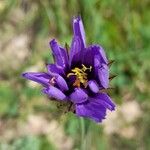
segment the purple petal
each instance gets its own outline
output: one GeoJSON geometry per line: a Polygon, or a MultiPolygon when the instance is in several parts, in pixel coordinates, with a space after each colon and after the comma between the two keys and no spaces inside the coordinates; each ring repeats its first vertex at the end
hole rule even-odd
{"type": "Polygon", "coordinates": [[[98,101],[97,99],[89,98],[88,102],[86,103],[80,104],[76,104],[76,113],[78,116],[85,117],[89,118],[95,121],[96,122],[101,122],[103,118],[104,119],[105,119],[106,113],[106,109],[103,105],[96,101],[98,101]]]}
{"type": "Polygon", "coordinates": [[[57,99],[58,100],[66,100],[66,96],[65,95],[62,91],[57,88],[53,86],[48,87],[50,88],[45,89],[44,88],[42,92],[53,98],[57,99]]]}
{"type": "Polygon", "coordinates": [[[49,74],[53,76],[57,74],[64,75],[65,74],[63,68],[62,67],[55,64],[48,64],[47,66],[47,70],[49,74]]]}
{"type": "Polygon", "coordinates": [[[74,37],[76,37],[76,36],[80,38],[81,43],[81,47],[83,50],[86,46],[85,39],[85,33],[83,25],[83,23],[80,16],[79,17],[73,18],[73,25],[74,37]]]}
{"type": "Polygon", "coordinates": [[[95,80],[90,80],[88,83],[89,87],[92,92],[97,93],[99,92],[99,88],[98,85],[95,80]]]}
{"type": "Polygon", "coordinates": [[[94,45],[93,49],[94,47],[95,50],[97,55],[97,57],[98,55],[100,60],[98,60],[102,63],[108,64],[108,62],[104,49],[99,45],[94,45]]]}
{"type": "Polygon", "coordinates": [[[55,79],[57,84],[62,91],[67,91],[69,89],[67,84],[65,80],[62,76],[58,75],[58,77],[57,75],[55,79]]]}
{"type": "Polygon", "coordinates": [[[106,108],[107,108],[112,111],[113,110],[115,110],[115,105],[111,99],[107,94],[103,93],[98,93],[100,94],[96,95],[96,97],[95,97],[99,103],[100,103],[106,108]]]}
{"type": "Polygon", "coordinates": [[[25,72],[27,73],[23,73],[22,76],[27,79],[34,81],[43,85],[44,86],[49,86],[50,85],[49,82],[51,78],[51,76],[46,73],[42,73],[36,72],[38,73],[32,72],[25,72]]]}
{"type": "Polygon", "coordinates": [[[107,59],[104,51],[102,47],[98,45],[92,45],[87,48],[86,49],[84,52],[83,61],[83,63],[90,66],[90,65],[93,66],[94,66],[95,60],[95,56],[97,59],[97,61],[95,65],[98,67],[100,67],[102,63],[107,64],[108,64],[108,60],[107,59]]]}
{"type": "Polygon", "coordinates": [[[94,66],[94,57],[96,54],[95,49],[94,51],[93,46],[88,46],[90,47],[86,48],[83,54],[83,64],[85,64],[87,66],[94,66]]]}
{"type": "Polygon", "coordinates": [[[73,103],[81,103],[85,102],[88,98],[88,95],[80,88],[76,88],[74,92],[70,95],[70,98],[73,103]]]}
{"type": "Polygon", "coordinates": [[[70,52],[69,58],[70,66],[73,62],[75,65],[75,63],[80,61],[81,59],[81,42],[79,38],[80,37],[75,36],[72,41],[70,52]]]}
{"type": "Polygon", "coordinates": [[[106,64],[102,64],[101,68],[98,69],[98,76],[101,84],[104,88],[108,88],[109,86],[109,69],[107,65],[106,64]]]}
{"type": "Polygon", "coordinates": [[[50,41],[50,46],[52,50],[55,60],[58,65],[63,67],[63,68],[67,67],[69,62],[68,61],[68,56],[66,50],[59,46],[55,40],[56,39],[54,39],[50,41]]]}

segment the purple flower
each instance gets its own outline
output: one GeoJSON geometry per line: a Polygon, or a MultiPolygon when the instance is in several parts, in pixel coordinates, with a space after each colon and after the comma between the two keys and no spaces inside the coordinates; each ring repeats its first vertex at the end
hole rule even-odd
{"type": "Polygon", "coordinates": [[[38,83],[43,85],[43,90],[41,91],[49,96],[49,97],[54,98],[59,101],[71,103],[74,108],[74,111],[77,116],[86,117],[91,119],[97,122],[101,122],[105,118],[107,109],[111,110],[111,111],[115,109],[115,104],[112,102],[110,97],[105,93],[99,92],[103,89],[107,89],[109,86],[109,72],[108,61],[106,57],[105,53],[103,49],[100,45],[91,45],[86,47],[84,27],[82,22],[81,17],[73,18],[73,37],[69,54],[67,52],[67,48],[62,47],[57,43],[55,39],[50,41],[50,47],[51,47],[55,62],[55,64],[47,64],[47,73],[35,73],[31,72],[23,73],[23,77],[27,79],[32,80],[38,83]]]}

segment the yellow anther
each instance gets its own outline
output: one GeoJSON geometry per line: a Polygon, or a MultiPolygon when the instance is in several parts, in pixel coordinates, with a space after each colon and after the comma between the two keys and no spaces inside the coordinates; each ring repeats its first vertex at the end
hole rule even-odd
{"type": "Polygon", "coordinates": [[[69,73],[67,76],[67,78],[76,74],[72,73],[69,73]]]}
{"type": "Polygon", "coordinates": [[[81,69],[76,67],[70,71],[72,71],[72,73],[70,73],[66,76],[68,77],[72,76],[76,76],[76,79],[73,85],[74,86],[80,87],[80,83],[82,83],[84,86],[87,85],[88,80],[87,79],[87,73],[84,72],[88,70],[91,72],[92,67],[91,65],[88,69],[85,65],[82,64],[82,68],[81,69]]]}
{"type": "Polygon", "coordinates": [[[83,63],[82,66],[83,67],[82,70],[84,71],[89,70],[91,72],[92,67],[91,65],[88,69],[83,63]]]}

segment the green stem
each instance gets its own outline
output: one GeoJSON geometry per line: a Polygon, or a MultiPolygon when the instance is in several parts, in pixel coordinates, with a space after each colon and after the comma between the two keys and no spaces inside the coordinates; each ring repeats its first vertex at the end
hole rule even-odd
{"type": "Polygon", "coordinates": [[[85,150],[86,143],[85,136],[85,123],[83,118],[81,116],[80,120],[81,130],[81,150],[85,150]]]}

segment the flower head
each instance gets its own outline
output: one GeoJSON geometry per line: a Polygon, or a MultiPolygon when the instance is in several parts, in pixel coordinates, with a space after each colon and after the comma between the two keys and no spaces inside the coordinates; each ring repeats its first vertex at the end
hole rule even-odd
{"type": "Polygon", "coordinates": [[[105,118],[107,109],[111,110],[111,111],[115,109],[115,104],[112,102],[110,97],[105,93],[100,90],[109,88],[109,72],[108,61],[106,57],[105,53],[103,49],[100,45],[91,45],[86,47],[84,27],[82,22],[81,17],[73,18],[73,37],[69,54],[67,52],[67,48],[62,47],[57,43],[55,39],[50,41],[50,47],[51,47],[55,62],[55,64],[47,64],[47,73],[35,73],[31,72],[23,73],[23,77],[27,79],[32,80],[38,83],[43,85],[43,90],[41,91],[49,96],[49,97],[54,98],[59,101],[68,102],[74,107],[74,111],[77,116],[86,117],[91,119],[97,122],[101,122],[105,118]]]}

